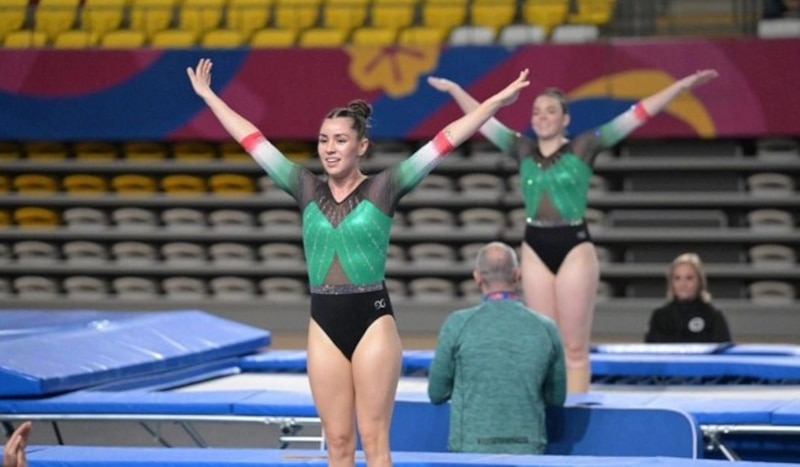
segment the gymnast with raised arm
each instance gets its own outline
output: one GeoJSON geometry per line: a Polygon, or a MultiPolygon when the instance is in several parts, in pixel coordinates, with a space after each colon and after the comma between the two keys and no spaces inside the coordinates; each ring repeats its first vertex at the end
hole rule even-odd
{"type": "Polygon", "coordinates": [[[375,175],[367,176],[360,170],[360,161],[369,148],[368,130],[371,107],[360,99],[330,111],[323,119],[319,133],[317,150],[326,177],[321,178],[284,157],[254,125],[233,110],[213,92],[210,86],[212,62],[203,58],[194,69],[188,67],[187,72],[194,90],[205,102],[229,134],[244,147],[277,184],[297,200],[303,219],[303,240],[311,291],[311,314],[308,330],[308,373],[313,398],[322,423],[328,450],[329,466],[355,466],[356,424],[369,467],[391,466],[389,431],[402,360],[402,350],[390,300],[384,284],[385,266],[393,215],[400,199],[418,185],[424,177],[436,167],[450,151],[470,137],[501,108],[514,102],[520,91],[528,85],[526,69],[506,87],[442,130],[408,159],[375,175]]]}
{"type": "MultiPolygon", "coordinates": [[[[498,147],[518,160],[522,195],[527,216],[521,251],[522,286],[526,303],[531,308],[552,318],[560,330],[565,348],[569,393],[583,393],[588,391],[591,379],[589,351],[594,304],[599,280],[599,265],[594,246],[585,223],[590,179],[595,158],[599,152],[616,144],[663,109],[678,96],[717,77],[715,70],[701,70],[683,78],[635,104],[627,111],[601,126],[570,139],[565,135],[570,119],[565,95],[556,88],[547,89],[535,98],[530,123],[537,138],[532,139],[507,127],[492,117],[479,131],[498,147]]],[[[450,94],[464,112],[472,112],[479,104],[460,85],[446,79],[431,76],[428,83],[436,89],[450,94]]]]}

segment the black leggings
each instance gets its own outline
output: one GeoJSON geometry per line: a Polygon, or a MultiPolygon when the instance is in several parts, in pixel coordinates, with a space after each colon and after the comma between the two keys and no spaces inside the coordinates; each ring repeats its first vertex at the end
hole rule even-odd
{"type": "Polygon", "coordinates": [[[367,292],[344,294],[311,294],[311,317],[323,330],[347,359],[351,360],[357,345],[372,323],[382,316],[387,315],[393,315],[393,309],[386,288],[380,290],[367,292]]]}

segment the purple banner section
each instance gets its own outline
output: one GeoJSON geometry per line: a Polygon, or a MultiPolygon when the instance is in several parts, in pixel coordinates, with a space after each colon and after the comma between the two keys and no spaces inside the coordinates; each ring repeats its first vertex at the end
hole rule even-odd
{"type": "Polygon", "coordinates": [[[228,136],[191,89],[185,71],[203,56],[214,60],[214,88],[235,109],[254,122],[270,138],[315,140],[322,117],[331,109],[359,97],[374,105],[373,139],[426,139],[461,114],[450,98],[428,87],[424,79],[432,74],[456,80],[480,100],[509,83],[522,68],[530,68],[532,84],[514,106],[502,110],[498,116],[507,126],[530,133],[531,102],[538,92],[553,85],[562,89],[571,101],[572,122],[569,132],[574,135],[608,120],[642,98],[699,69],[716,68],[722,76],[714,82],[680,97],[664,112],[631,136],[637,138],[800,136],[800,120],[793,116],[800,107],[800,39],[760,40],[753,39],[633,41],[628,39],[581,45],[541,45],[510,49],[497,47],[407,48],[349,48],[330,50],[149,50],[125,51],[99,50],[0,50],[0,140],[228,140],[228,136]]]}

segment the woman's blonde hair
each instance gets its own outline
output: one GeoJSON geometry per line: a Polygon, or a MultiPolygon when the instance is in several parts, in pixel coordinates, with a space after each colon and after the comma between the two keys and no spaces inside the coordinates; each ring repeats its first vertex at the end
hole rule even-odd
{"type": "Polygon", "coordinates": [[[712,297],[708,289],[708,284],[702,260],[696,253],[684,253],[675,258],[672,262],[667,274],[667,300],[671,301],[675,299],[672,283],[672,277],[676,268],[682,264],[688,264],[693,268],[699,279],[699,285],[698,296],[702,301],[707,303],[711,301],[712,297]]]}

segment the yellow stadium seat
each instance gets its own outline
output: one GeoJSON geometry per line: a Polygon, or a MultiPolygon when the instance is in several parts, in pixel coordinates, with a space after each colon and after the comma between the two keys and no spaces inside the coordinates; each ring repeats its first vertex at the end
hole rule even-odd
{"type": "Polygon", "coordinates": [[[221,157],[225,162],[238,163],[253,163],[253,159],[242,147],[238,142],[228,141],[222,143],[220,146],[221,157]]]}
{"type": "Polygon", "coordinates": [[[55,227],[60,224],[60,215],[51,209],[40,207],[31,206],[29,207],[23,207],[19,208],[14,211],[14,222],[19,226],[25,228],[40,228],[55,227]]]}
{"type": "Polygon", "coordinates": [[[211,189],[215,194],[224,195],[248,195],[255,192],[255,184],[251,178],[244,175],[236,174],[216,174],[210,177],[209,182],[211,189]]]}
{"type": "Polygon", "coordinates": [[[149,176],[134,174],[124,174],[113,177],[111,184],[116,193],[127,195],[146,195],[155,194],[157,190],[157,186],[155,180],[149,176]]]}
{"type": "Polygon", "coordinates": [[[471,24],[478,26],[482,26],[489,27],[497,31],[514,22],[516,14],[516,2],[513,0],[476,0],[470,7],[471,24]]]}
{"type": "Polygon", "coordinates": [[[97,36],[94,32],[81,30],[68,30],[57,35],[53,43],[54,48],[67,49],[82,49],[94,47],[98,42],[97,36]]]}
{"type": "Polygon", "coordinates": [[[9,191],[11,187],[11,185],[10,181],[8,177],[4,175],[0,175],[0,192],[5,193],[9,191]]]}
{"type": "Polygon", "coordinates": [[[184,0],[179,8],[178,19],[179,28],[194,31],[199,36],[206,31],[218,28],[221,25],[223,16],[223,9],[225,5],[225,0],[184,0]]]}
{"type": "Polygon", "coordinates": [[[25,151],[29,160],[41,162],[57,162],[64,161],[68,156],[68,149],[64,144],[57,142],[43,142],[29,142],[24,144],[25,151]]]}
{"type": "Polygon", "coordinates": [[[347,33],[344,29],[324,28],[312,28],[301,33],[298,44],[302,47],[307,48],[326,48],[339,47],[345,43],[347,38],[347,33]]]}
{"type": "Polygon", "coordinates": [[[298,162],[306,161],[312,158],[316,157],[316,144],[312,144],[302,141],[281,141],[276,143],[277,149],[288,159],[298,162]]]}
{"type": "Polygon", "coordinates": [[[88,174],[71,174],[64,177],[62,184],[66,192],[72,194],[100,194],[104,193],[108,190],[108,186],[106,180],[99,176],[88,174]]]}
{"type": "Polygon", "coordinates": [[[14,143],[10,142],[0,142],[0,162],[7,162],[19,160],[23,155],[22,149],[19,144],[14,143]]]}
{"type": "Polygon", "coordinates": [[[94,142],[76,142],[73,147],[76,159],[82,162],[110,162],[116,160],[118,156],[117,148],[112,143],[94,142]]]}
{"type": "Polygon", "coordinates": [[[298,35],[298,31],[293,29],[263,29],[255,32],[250,41],[250,45],[254,48],[280,48],[293,47],[296,43],[298,35]]]}
{"type": "Polygon", "coordinates": [[[303,29],[312,27],[316,25],[319,19],[320,11],[322,0],[276,0],[275,8],[274,12],[275,16],[275,25],[280,28],[299,29],[303,29]]]}
{"type": "Polygon", "coordinates": [[[226,25],[229,29],[238,30],[248,39],[251,37],[254,31],[264,28],[270,23],[272,16],[272,7],[275,0],[229,0],[226,12],[226,25]]]}
{"type": "Polygon", "coordinates": [[[367,17],[367,7],[370,0],[328,0],[324,7],[323,18],[323,22],[326,27],[342,29],[346,31],[350,31],[356,27],[360,27],[364,25],[367,17]]]}
{"type": "Polygon", "coordinates": [[[424,26],[444,29],[449,31],[454,28],[465,24],[467,15],[467,5],[455,3],[435,3],[430,0],[422,6],[422,22],[424,26]]]}
{"type": "Polygon", "coordinates": [[[84,5],[81,12],[81,27],[86,30],[94,32],[100,36],[110,31],[119,29],[122,25],[128,0],[84,0],[84,5]]]}
{"type": "Polygon", "coordinates": [[[153,142],[128,142],[123,144],[123,154],[126,160],[133,162],[161,162],[166,158],[167,154],[166,148],[161,144],[153,142]]]}
{"type": "Polygon", "coordinates": [[[197,43],[197,37],[194,31],[191,31],[183,29],[170,29],[166,30],[160,31],[154,33],[150,41],[150,45],[154,48],[173,49],[181,49],[194,47],[197,43]]]}
{"type": "Polygon", "coordinates": [[[0,40],[4,39],[8,33],[19,30],[24,26],[26,17],[29,0],[0,0],[0,40]]]}
{"type": "Polygon", "coordinates": [[[1,210],[0,211],[0,226],[5,227],[11,224],[11,217],[7,211],[1,210]]]}
{"type": "Polygon", "coordinates": [[[161,184],[162,190],[171,195],[198,195],[206,192],[206,184],[204,179],[198,176],[182,174],[178,174],[174,175],[169,175],[163,178],[161,184]]]}
{"type": "Polygon", "coordinates": [[[134,30],[115,30],[107,33],[101,38],[100,43],[101,48],[112,49],[134,49],[144,47],[146,40],[145,32],[134,30]]]}
{"type": "Polygon", "coordinates": [[[397,29],[386,27],[363,27],[355,30],[352,36],[351,41],[353,45],[364,46],[384,47],[394,45],[397,40],[398,33],[397,29]]]}
{"type": "Polygon", "coordinates": [[[600,26],[608,24],[611,20],[616,4],[616,0],[578,0],[577,5],[577,12],[568,16],[567,21],[574,24],[587,24],[600,26]]]}
{"type": "Polygon", "coordinates": [[[13,181],[14,188],[17,192],[27,194],[50,194],[58,191],[58,182],[56,178],[48,175],[34,174],[20,174],[15,177],[13,181]]]}
{"type": "Polygon", "coordinates": [[[543,27],[548,34],[554,27],[565,23],[567,19],[569,7],[569,2],[566,0],[527,0],[523,8],[523,18],[526,23],[536,25],[543,27]]]}
{"type": "Polygon", "coordinates": [[[174,11],[178,4],[178,0],[131,0],[129,15],[130,28],[144,32],[149,39],[157,32],[170,28],[173,22],[174,15],[174,11]]]}
{"type": "Polygon", "coordinates": [[[71,29],[76,21],[79,3],[80,0],[39,0],[35,10],[34,19],[34,26],[35,30],[43,31],[48,36],[48,40],[53,40],[61,32],[71,29]]]}
{"type": "Polygon", "coordinates": [[[408,27],[414,23],[416,15],[416,11],[418,0],[375,0],[371,10],[371,25],[375,27],[400,28],[408,27]]]}
{"type": "Polygon", "coordinates": [[[214,161],[217,157],[216,151],[212,144],[203,142],[177,142],[172,144],[172,150],[174,158],[181,162],[200,162],[205,163],[214,161]]]}
{"type": "Polygon", "coordinates": [[[444,43],[447,38],[447,31],[444,29],[432,27],[412,27],[401,31],[398,40],[398,45],[409,46],[438,46],[444,43]]]}
{"type": "Polygon", "coordinates": [[[209,49],[228,49],[242,47],[245,43],[245,37],[242,31],[225,29],[215,29],[206,32],[202,37],[200,43],[201,47],[209,49]]]}
{"type": "Polygon", "coordinates": [[[27,30],[20,30],[18,31],[13,31],[7,34],[4,40],[4,47],[7,48],[17,49],[28,48],[44,48],[47,44],[47,36],[43,31],[27,30]]]}

